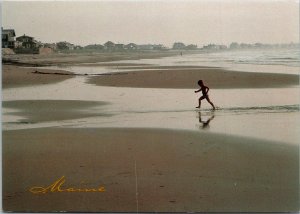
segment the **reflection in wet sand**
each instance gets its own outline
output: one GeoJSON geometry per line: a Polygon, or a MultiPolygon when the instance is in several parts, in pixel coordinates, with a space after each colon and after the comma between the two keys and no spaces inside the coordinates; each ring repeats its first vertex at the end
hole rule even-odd
{"type": "Polygon", "coordinates": [[[212,114],[208,119],[204,120],[203,119],[201,115],[201,111],[198,112],[199,119],[199,123],[202,124],[198,127],[204,130],[207,129],[211,128],[210,127],[209,124],[215,117],[214,113],[212,113],[212,114]]]}

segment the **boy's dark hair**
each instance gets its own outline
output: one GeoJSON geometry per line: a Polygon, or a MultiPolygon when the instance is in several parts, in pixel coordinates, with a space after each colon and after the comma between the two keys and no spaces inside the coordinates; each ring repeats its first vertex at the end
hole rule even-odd
{"type": "Polygon", "coordinates": [[[203,81],[201,80],[199,80],[198,83],[199,85],[203,85],[203,81]]]}

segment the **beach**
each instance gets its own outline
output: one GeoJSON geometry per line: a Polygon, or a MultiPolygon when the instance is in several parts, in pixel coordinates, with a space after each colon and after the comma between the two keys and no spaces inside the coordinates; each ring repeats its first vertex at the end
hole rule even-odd
{"type": "Polygon", "coordinates": [[[66,211],[79,212],[297,212],[299,208],[298,182],[299,170],[298,120],[299,116],[298,88],[299,78],[297,74],[237,71],[217,66],[203,66],[190,63],[164,65],[163,62],[183,61],[176,53],[159,53],[106,55],[102,54],[73,56],[13,56],[9,63],[3,65],[3,144],[3,207],[5,211],[32,212],[66,211]],[[105,187],[105,192],[49,192],[36,195],[29,191],[33,187],[47,187],[65,175],[64,188],[84,188],[105,187]],[[195,110],[198,97],[194,92],[201,77],[210,88],[210,98],[220,106],[218,111],[212,112],[208,104],[204,103],[201,111],[195,110]],[[18,57],[18,62],[13,62],[18,57]]]}
{"type": "Polygon", "coordinates": [[[298,151],[295,146],[290,146],[244,138],[203,133],[154,129],[82,129],[50,128],[48,129],[32,129],[3,132],[3,190],[4,210],[8,210],[32,212],[61,211],[67,210],[74,212],[78,211],[105,212],[226,212],[265,212],[282,212],[288,210],[296,211],[298,206],[298,151]],[[86,192],[50,192],[43,194],[32,194],[29,189],[35,186],[49,186],[63,175],[67,177],[64,187],[92,187],[105,186],[105,192],[86,192]]]}

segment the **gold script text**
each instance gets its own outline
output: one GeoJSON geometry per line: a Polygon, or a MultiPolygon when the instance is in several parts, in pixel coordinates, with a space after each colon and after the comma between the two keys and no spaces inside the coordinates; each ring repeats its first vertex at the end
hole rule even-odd
{"type": "Polygon", "coordinates": [[[32,187],[29,191],[34,194],[43,194],[51,192],[104,192],[105,190],[106,189],[102,186],[101,186],[98,188],[76,188],[72,187],[64,188],[63,185],[65,182],[66,181],[65,176],[63,176],[50,185],[45,187],[39,186],[32,187]]]}

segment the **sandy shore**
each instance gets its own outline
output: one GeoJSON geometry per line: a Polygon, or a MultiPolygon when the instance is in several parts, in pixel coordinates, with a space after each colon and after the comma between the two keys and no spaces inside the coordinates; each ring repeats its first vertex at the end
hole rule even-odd
{"type": "Polygon", "coordinates": [[[28,86],[47,84],[53,83],[65,80],[71,78],[72,78],[71,72],[65,71],[43,69],[43,72],[46,72],[50,74],[39,74],[34,72],[39,71],[39,69],[33,68],[26,68],[13,65],[2,65],[2,87],[5,88],[28,86]]]}
{"type": "MultiPolygon", "coordinates": [[[[85,63],[106,62],[122,60],[129,60],[148,59],[164,57],[178,55],[181,53],[178,51],[138,51],[134,52],[114,52],[92,53],[60,53],[45,55],[32,55],[28,54],[24,55],[15,55],[3,56],[3,63],[10,63],[22,65],[39,66],[64,64],[85,63]]],[[[193,54],[198,52],[192,51],[187,51],[188,54],[193,54]]]]}
{"type": "Polygon", "coordinates": [[[160,212],[204,212],[208,211],[283,212],[291,211],[295,212],[299,210],[298,191],[298,146],[283,145],[251,139],[199,132],[178,131],[151,129],[54,129],[32,129],[3,132],[3,206],[5,211],[64,211],[133,212],[139,211],[160,212]],[[30,193],[29,188],[36,186],[45,187],[49,186],[63,176],[67,179],[62,188],[78,187],[83,188],[104,187],[106,192],[49,192],[41,195],[30,193]]]}
{"type": "MultiPolygon", "coordinates": [[[[138,70],[140,67],[136,70],[123,73],[112,73],[105,75],[100,75],[96,77],[91,77],[88,82],[92,84],[105,86],[124,87],[156,88],[197,88],[197,81],[202,78],[208,86],[212,88],[274,88],[291,86],[299,84],[299,75],[283,74],[260,73],[248,72],[229,71],[219,68],[212,68],[192,66],[191,67],[165,66],[154,66],[151,71],[151,66],[143,67],[150,70],[138,70]]],[[[135,69],[131,67],[130,69],[135,69]]]]}

